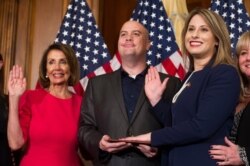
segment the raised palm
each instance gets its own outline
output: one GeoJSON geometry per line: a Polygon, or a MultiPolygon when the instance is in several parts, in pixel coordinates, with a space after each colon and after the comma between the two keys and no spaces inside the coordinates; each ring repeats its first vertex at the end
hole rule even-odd
{"type": "Polygon", "coordinates": [[[154,106],[161,98],[162,95],[166,87],[167,81],[169,79],[165,79],[162,83],[158,72],[155,67],[150,67],[147,74],[145,78],[145,91],[146,95],[148,98],[151,104],[152,105],[154,106]]]}
{"type": "Polygon", "coordinates": [[[8,81],[8,91],[10,96],[21,96],[25,90],[26,88],[26,80],[23,75],[23,72],[21,67],[17,65],[15,65],[10,72],[9,78],[8,81]]]}

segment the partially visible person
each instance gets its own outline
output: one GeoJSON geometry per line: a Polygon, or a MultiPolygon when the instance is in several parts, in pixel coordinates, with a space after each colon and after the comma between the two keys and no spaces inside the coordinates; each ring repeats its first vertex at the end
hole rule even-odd
{"type": "Polygon", "coordinates": [[[236,54],[238,62],[238,65],[241,77],[242,82],[241,87],[241,91],[240,102],[237,106],[234,121],[234,125],[231,132],[230,141],[226,136],[225,141],[226,145],[213,145],[209,152],[212,158],[218,161],[217,164],[220,165],[244,165],[249,166],[250,160],[250,102],[250,31],[246,31],[248,32],[243,33],[237,43],[236,48],[236,54]]]}
{"type": "MultiPolygon", "coordinates": [[[[121,142],[116,142],[118,138],[127,136],[136,135],[162,128],[164,124],[159,122],[150,111],[150,104],[143,89],[145,77],[148,67],[146,63],[146,53],[150,46],[149,34],[146,28],[138,22],[134,21],[126,21],[123,25],[120,31],[118,43],[118,50],[121,56],[122,62],[120,69],[112,73],[99,76],[90,79],[86,91],[85,96],[81,110],[80,124],[79,129],[79,141],[84,155],[93,161],[94,165],[123,166],[137,166],[141,165],[146,166],[155,166],[160,165],[160,151],[147,145],[139,144],[137,146],[133,146],[129,143],[121,142]]],[[[179,79],[164,74],[160,74],[161,79],[167,78],[169,79],[169,83],[163,96],[166,100],[170,101],[177,90],[178,90],[180,83],[179,79]]]]}
{"type": "Polygon", "coordinates": [[[168,81],[164,80],[163,82],[159,79],[159,75],[155,68],[150,68],[146,77],[145,92],[150,102],[153,107],[152,111],[158,118],[162,122],[169,123],[172,125],[166,125],[165,128],[142,135],[120,139],[121,141],[145,143],[155,147],[162,148],[165,152],[162,157],[162,166],[212,166],[216,165],[216,161],[210,158],[208,151],[213,144],[223,144],[225,136],[229,135],[233,122],[233,117],[234,109],[237,104],[240,92],[240,81],[238,73],[230,52],[230,40],[226,25],[221,17],[212,11],[205,9],[201,9],[197,8],[190,12],[187,18],[182,33],[183,49],[183,54],[189,58],[189,72],[185,78],[182,86],[173,98],[171,103],[166,101],[161,97],[168,81]],[[161,116],[167,113],[172,115],[172,117],[166,116],[161,116]]]}
{"type": "Polygon", "coordinates": [[[11,150],[8,144],[7,133],[7,129],[8,111],[8,96],[4,94],[4,63],[2,55],[0,53],[0,166],[10,166],[19,165],[19,161],[20,151],[14,151],[16,152],[11,151],[11,150]]]}
{"type": "Polygon", "coordinates": [[[21,148],[24,148],[24,155],[21,160],[20,166],[80,166],[80,159],[77,152],[78,151],[77,134],[80,112],[80,108],[82,97],[72,93],[69,89],[69,86],[72,86],[78,82],[79,78],[79,68],[78,61],[72,48],[69,46],[62,44],[52,44],[47,49],[42,57],[39,69],[39,82],[43,88],[34,90],[26,90],[26,81],[21,66],[15,65],[11,70],[8,82],[9,100],[8,138],[10,147],[14,150],[21,148]]]}

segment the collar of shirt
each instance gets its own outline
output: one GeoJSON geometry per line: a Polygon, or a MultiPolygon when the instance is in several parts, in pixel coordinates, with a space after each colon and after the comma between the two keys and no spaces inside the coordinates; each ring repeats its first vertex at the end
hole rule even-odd
{"type": "Polygon", "coordinates": [[[145,78],[146,75],[149,67],[147,66],[140,74],[131,76],[132,75],[129,75],[122,67],[121,70],[121,74],[122,78],[129,77],[135,79],[139,77],[145,78]]]}

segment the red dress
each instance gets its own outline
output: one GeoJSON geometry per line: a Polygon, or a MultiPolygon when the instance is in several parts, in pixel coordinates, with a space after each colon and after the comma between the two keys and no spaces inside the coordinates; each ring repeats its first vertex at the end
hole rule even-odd
{"type": "Polygon", "coordinates": [[[75,95],[68,99],[60,99],[53,96],[43,89],[36,90],[29,90],[25,92],[22,96],[20,100],[19,107],[19,115],[21,127],[23,132],[24,138],[27,142],[26,151],[21,161],[21,166],[80,166],[80,160],[77,154],[77,146],[78,148],[77,139],[78,123],[80,115],[81,96],[75,95]]]}

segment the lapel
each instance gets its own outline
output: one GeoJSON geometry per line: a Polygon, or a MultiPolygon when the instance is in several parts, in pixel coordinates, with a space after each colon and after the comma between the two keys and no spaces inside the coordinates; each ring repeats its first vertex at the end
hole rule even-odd
{"type": "Polygon", "coordinates": [[[121,83],[121,69],[118,70],[113,73],[114,75],[115,76],[111,77],[111,82],[113,90],[114,96],[115,94],[115,99],[116,99],[120,107],[120,109],[119,109],[121,112],[123,116],[126,120],[128,122],[129,122],[128,119],[126,110],[125,106],[124,101],[122,90],[121,83]]]}

